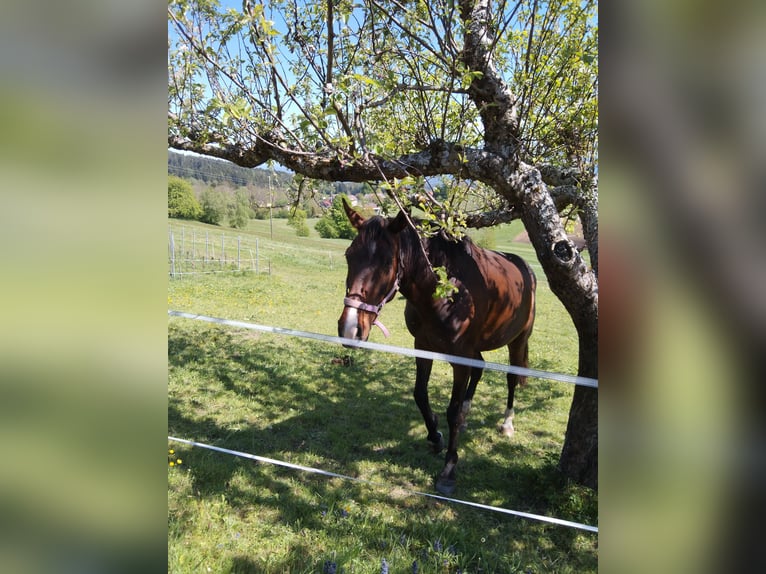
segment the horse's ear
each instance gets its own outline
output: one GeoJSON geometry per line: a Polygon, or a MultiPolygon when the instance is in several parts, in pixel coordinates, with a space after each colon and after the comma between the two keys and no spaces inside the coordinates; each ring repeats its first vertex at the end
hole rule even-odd
{"type": "Polygon", "coordinates": [[[408,213],[404,211],[400,211],[396,217],[391,221],[388,227],[392,233],[397,234],[403,230],[407,226],[408,220],[408,213]]]}
{"type": "Polygon", "coordinates": [[[346,214],[350,222],[354,228],[359,229],[364,222],[365,218],[351,207],[347,200],[345,196],[342,197],[342,203],[346,214]]]}

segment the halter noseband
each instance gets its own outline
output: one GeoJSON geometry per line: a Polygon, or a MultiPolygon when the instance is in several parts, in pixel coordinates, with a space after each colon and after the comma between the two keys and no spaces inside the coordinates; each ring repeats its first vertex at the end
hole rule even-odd
{"type": "Polygon", "coordinates": [[[379,305],[371,305],[363,301],[352,298],[348,296],[344,298],[344,306],[359,309],[369,312],[374,313],[376,318],[372,323],[380,328],[386,338],[390,337],[390,334],[388,330],[377,318],[385,304],[393,297],[399,288],[399,275],[398,272],[395,281],[392,287],[386,296],[384,297],[379,305]]]}

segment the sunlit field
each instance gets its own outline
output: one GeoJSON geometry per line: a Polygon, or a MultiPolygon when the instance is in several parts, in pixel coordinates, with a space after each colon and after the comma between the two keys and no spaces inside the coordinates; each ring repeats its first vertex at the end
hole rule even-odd
{"type": "MultiPolygon", "coordinates": [[[[169,396],[168,435],[325,470],[367,481],[359,482],[304,473],[168,441],[168,570],[174,572],[382,572],[385,565],[389,572],[596,572],[597,566],[597,534],[422,497],[412,491],[433,492],[433,479],[441,469],[444,456],[432,454],[425,440],[425,426],[412,397],[415,360],[393,354],[343,348],[336,345],[171,317],[168,326],[169,396]]],[[[182,233],[187,250],[204,250],[204,236],[220,256],[222,231],[227,259],[234,258],[239,236],[239,272],[228,261],[213,273],[180,275],[169,279],[168,309],[335,336],[344,294],[346,240],[299,238],[284,220],[252,221],[246,231],[168,220],[176,244],[182,233]],[[258,273],[250,253],[242,257],[243,246],[258,253],[258,273]]],[[[477,391],[466,432],[460,436],[457,498],[597,526],[597,496],[593,491],[569,482],[557,469],[573,388],[568,384],[531,378],[516,394],[515,436],[510,440],[496,432],[505,407],[505,374],[487,370],[477,391]]],[[[519,225],[504,227],[479,240],[518,253],[532,262],[539,279],[537,319],[530,345],[530,368],[576,374],[577,340],[570,318],[550,291],[529,244],[514,243],[519,225]]],[[[386,307],[381,318],[392,334],[388,340],[376,329],[369,340],[410,348],[413,342],[403,323],[404,300],[398,297],[386,307]]],[[[452,384],[449,365],[435,363],[430,386],[431,402],[446,432],[444,413],[452,384]]],[[[508,362],[504,349],[484,354],[487,361],[508,362]]]]}

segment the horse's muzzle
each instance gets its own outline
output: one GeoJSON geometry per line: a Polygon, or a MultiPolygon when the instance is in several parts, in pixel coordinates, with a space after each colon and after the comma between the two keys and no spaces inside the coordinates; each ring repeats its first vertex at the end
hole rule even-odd
{"type": "MultiPolygon", "coordinates": [[[[358,310],[350,307],[346,307],[343,312],[338,322],[338,333],[340,337],[356,340],[363,341],[367,339],[366,335],[363,338],[363,330],[362,326],[359,322],[360,318],[358,310]]],[[[348,348],[352,347],[349,345],[343,345],[348,348]]]]}

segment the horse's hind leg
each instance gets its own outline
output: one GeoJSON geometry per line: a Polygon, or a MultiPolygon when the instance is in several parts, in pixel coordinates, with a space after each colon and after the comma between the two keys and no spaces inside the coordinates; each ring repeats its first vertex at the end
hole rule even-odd
{"type": "MultiPolygon", "coordinates": [[[[514,398],[515,390],[518,385],[522,385],[527,381],[525,376],[508,373],[507,378],[508,393],[507,404],[503,422],[499,429],[501,433],[509,437],[513,437],[514,431],[513,421],[514,415],[514,398]]],[[[527,368],[528,364],[528,339],[529,335],[525,333],[512,342],[508,345],[509,353],[509,361],[511,365],[527,368]]]]}
{"type": "Polygon", "coordinates": [[[435,452],[438,453],[444,448],[444,442],[442,434],[438,430],[438,417],[432,412],[429,401],[428,394],[428,383],[432,368],[433,361],[429,359],[416,358],[416,381],[414,391],[414,398],[416,403],[422,414],[428,433],[427,439],[431,444],[435,452]]]}
{"type": "MultiPolygon", "coordinates": [[[[472,401],[477,385],[483,374],[483,369],[478,367],[472,367],[471,370],[470,380],[468,385],[462,405],[462,421],[460,425],[460,432],[464,432],[467,428],[467,417],[471,407],[472,401]]],[[[477,352],[474,357],[476,360],[483,360],[481,353],[477,352]]]]}

